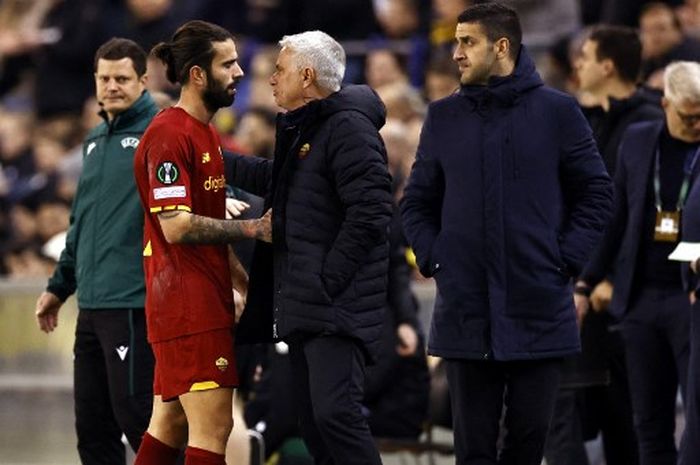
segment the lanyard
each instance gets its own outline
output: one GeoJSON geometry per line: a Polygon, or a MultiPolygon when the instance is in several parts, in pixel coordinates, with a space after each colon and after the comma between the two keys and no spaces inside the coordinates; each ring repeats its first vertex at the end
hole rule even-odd
{"type": "MultiPolygon", "coordinates": [[[[676,207],[677,211],[681,211],[689,190],[691,177],[700,152],[700,146],[694,152],[691,159],[687,153],[686,158],[684,165],[684,178],[681,187],[676,207]]],[[[655,153],[654,194],[655,192],[655,205],[658,212],[662,211],[662,205],[660,195],[660,151],[658,146],[655,153]]]]}

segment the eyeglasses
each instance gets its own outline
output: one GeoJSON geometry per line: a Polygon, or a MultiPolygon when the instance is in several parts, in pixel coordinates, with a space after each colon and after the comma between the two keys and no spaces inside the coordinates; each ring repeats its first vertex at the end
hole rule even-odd
{"type": "Polygon", "coordinates": [[[675,112],[684,125],[688,127],[692,127],[696,125],[700,120],[700,113],[696,113],[692,114],[684,113],[675,108],[675,112]]]}

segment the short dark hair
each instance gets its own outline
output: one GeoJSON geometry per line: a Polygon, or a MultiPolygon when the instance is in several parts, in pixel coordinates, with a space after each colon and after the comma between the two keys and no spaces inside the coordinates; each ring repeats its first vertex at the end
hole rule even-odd
{"type": "Polygon", "coordinates": [[[510,43],[510,54],[511,58],[516,59],[520,49],[522,41],[522,32],[519,19],[517,13],[512,9],[499,3],[493,2],[476,4],[470,7],[460,14],[458,18],[458,23],[476,23],[481,25],[484,30],[487,37],[490,41],[494,42],[501,38],[506,38],[510,43]]]}
{"type": "Polygon", "coordinates": [[[129,39],[114,37],[100,46],[95,54],[94,63],[94,71],[97,72],[98,62],[100,59],[109,60],[120,60],[124,58],[131,58],[136,75],[140,77],[146,73],[147,67],[147,55],[143,49],[135,42],[129,39]]]}
{"type": "Polygon", "coordinates": [[[607,25],[601,25],[594,28],[587,39],[596,43],[596,57],[598,61],[606,59],[610,59],[613,63],[621,79],[627,82],[637,82],[641,68],[641,62],[642,44],[636,31],[630,27],[607,25]]]}
{"type": "Polygon", "coordinates": [[[165,64],[167,70],[166,74],[169,81],[175,83],[186,84],[189,79],[189,71],[194,66],[198,66],[210,72],[211,63],[215,53],[213,42],[224,42],[230,39],[233,40],[233,35],[225,29],[215,24],[199,20],[192,20],[179,27],[169,42],[161,42],[152,49],[151,53],[165,64]]]}

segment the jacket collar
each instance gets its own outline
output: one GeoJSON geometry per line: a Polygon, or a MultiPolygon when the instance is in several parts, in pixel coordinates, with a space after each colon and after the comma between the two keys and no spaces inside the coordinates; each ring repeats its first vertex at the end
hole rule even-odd
{"type": "Polygon", "coordinates": [[[470,85],[461,85],[459,94],[469,99],[479,108],[484,106],[488,106],[489,102],[494,101],[502,106],[513,106],[521,96],[533,89],[542,86],[543,82],[536,69],[534,63],[530,57],[524,45],[522,45],[519,53],[513,73],[507,76],[494,76],[490,78],[486,86],[470,85]]]}
{"type": "Polygon", "coordinates": [[[138,99],[126,110],[115,117],[111,122],[108,120],[107,113],[103,110],[98,113],[103,119],[108,127],[112,130],[118,129],[122,127],[128,126],[141,117],[141,115],[156,105],[149,92],[145,90],[138,99]]]}

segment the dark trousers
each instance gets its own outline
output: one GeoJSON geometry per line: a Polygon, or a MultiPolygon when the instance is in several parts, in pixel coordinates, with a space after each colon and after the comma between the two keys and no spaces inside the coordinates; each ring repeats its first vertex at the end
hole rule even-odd
{"type": "Polygon", "coordinates": [[[154,360],[150,346],[147,342],[144,309],[111,309],[87,310],[81,309],[78,316],[74,349],[74,385],[76,428],[78,440],[78,451],[83,465],[125,465],[125,451],[121,440],[122,432],[126,436],[132,448],[137,451],[151,415],[153,393],[152,389],[154,360]]]}
{"type": "Polygon", "coordinates": [[[680,289],[662,289],[646,288],[640,292],[625,316],[622,325],[634,422],[639,445],[640,465],[676,465],[677,453],[674,437],[677,393],[679,387],[684,398],[685,393],[689,355],[689,304],[688,295],[680,289]]]}
{"type": "MultiPolygon", "coordinates": [[[[585,465],[589,463],[584,444],[584,440],[594,438],[601,433],[606,464],[639,465],[638,448],[633,422],[623,342],[619,330],[609,330],[606,318],[602,318],[595,323],[602,322],[606,325],[601,337],[591,341],[588,345],[597,344],[596,350],[603,350],[605,354],[605,363],[608,379],[606,384],[575,388],[571,385],[566,388],[560,388],[545,451],[545,455],[548,465],[585,465]]],[[[586,378],[576,378],[581,384],[585,384],[586,378]]],[[[587,349],[584,338],[584,355],[587,349]]],[[[590,381],[599,381],[591,377],[590,381]]]]}
{"type": "Polygon", "coordinates": [[[292,386],[300,417],[303,438],[317,465],[343,465],[347,464],[368,465],[379,465],[381,461],[366,420],[362,413],[362,406],[365,364],[364,355],[358,343],[349,338],[334,336],[319,336],[289,341],[289,352],[292,371],[292,386]]]}
{"type": "Polygon", "coordinates": [[[453,416],[456,461],[457,465],[539,465],[542,459],[544,446],[559,384],[561,364],[560,359],[502,362],[462,360],[446,360],[447,373],[453,416]],[[499,422],[505,406],[504,426],[506,433],[500,455],[497,450],[499,434],[499,422]]]}
{"type": "Polygon", "coordinates": [[[577,389],[559,389],[556,398],[555,407],[546,443],[545,454],[547,465],[588,465],[589,463],[583,440],[582,421],[579,412],[580,397],[582,393],[577,389]]]}
{"type": "Polygon", "coordinates": [[[682,444],[679,465],[700,465],[700,301],[696,301],[691,310],[690,360],[689,364],[687,390],[685,399],[686,403],[686,425],[682,444]]]}
{"type": "Polygon", "coordinates": [[[611,332],[609,342],[606,346],[609,351],[607,360],[609,365],[610,375],[610,383],[606,386],[598,386],[585,389],[583,406],[587,415],[596,417],[594,423],[599,426],[602,437],[605,458],[607,464],[620,464],[635,465],[639,464],[638,444],[634,428],[628,376],[625,360],[624,342],[619,330],[611,332]]]}

